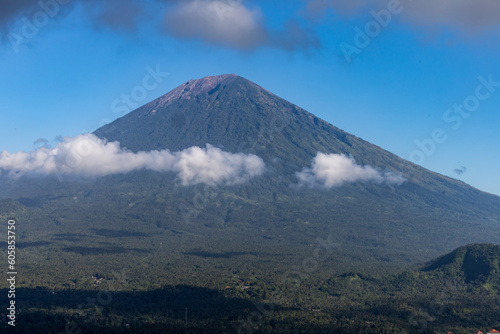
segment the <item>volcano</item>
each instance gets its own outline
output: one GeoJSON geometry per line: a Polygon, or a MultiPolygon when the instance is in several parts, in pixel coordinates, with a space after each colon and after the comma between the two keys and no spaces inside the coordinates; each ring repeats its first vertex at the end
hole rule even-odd
{"type": "Polygon", "coordinates": [[[4,190],[0,204],[6,214],[20,217],[27,228],[22,236],[27,245],[37,245],[32,254],[41,250],[61,253],[68,257],[86,255],[90,258],[107,254],[118,264],[133,257],[146,258],[149,264],[169,263],[182,272],[195,265],[211,273],[217,265],[242,270],[249,263],[263,263],[274,271],[284,270],[313,252],[318,244],[327,241],[335,247],[335,255],[327,266],[331,271],[374,270],[406,267],[422,263],[462,245],[474,243],[494,243],[500,239],[500,198],[474,188],[462,182],[427,170],[334,126],[242,77],[230,74],[187,81],[175,89],[95,131],[94,135],[108,143],[117,142],[130,153],[160,151],[179,152],[194,147],[212,147],[226,153],[258,156],[265,164],[265,172],[237,184],[181,184],[175,174],[144,169],[84,181],[22,178],[18,180],[3,179],[4,190]]]}

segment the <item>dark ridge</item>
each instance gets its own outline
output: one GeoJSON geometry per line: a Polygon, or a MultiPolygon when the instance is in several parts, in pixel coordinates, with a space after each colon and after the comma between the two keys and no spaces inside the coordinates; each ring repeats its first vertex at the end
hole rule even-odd
{"type": "Polygon", "coordinates": [[[440,257],[432,262],[421,270],[425,272],[436,271],[441,271],[453,275],[465,278],[465,282],[480,281],[485,281],[493,277],[500,278],[500,270],[499,266],[500,258],[500,245],[490,244],[471,244],[457,249],[450,253],[440,257]]]}

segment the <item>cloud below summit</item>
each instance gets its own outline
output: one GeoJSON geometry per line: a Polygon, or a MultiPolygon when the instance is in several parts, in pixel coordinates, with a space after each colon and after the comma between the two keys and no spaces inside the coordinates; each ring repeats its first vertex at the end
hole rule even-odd
{"type": "Polygon", "coordinates": [[[183,185],[192,185],[202,183],[213,185],[218,184],[231,185],[243,183],[263,173],[265,166],[263,160],[254,155],[239,153],[229,153],[209,145],[205,148],[193,147],[173,153],[168,150],[135,153],[121,148],[119,142],[107,142],[91,134],[85,134],[72,138],[66,138],[54,148],[42,147],[30,153],[23,152],[11,153],[4,151],[0,153],[0,169],[7,171],[9,176],[15,178],[25,175],[41,176],[52,175],[65,175],[81,177],[98,177],[115,174],[123,174],[137,170],[146,169],[161,172],[176,172],[183,185]]]}
{"type": "Polygon", "coordinates": [[[386,183],[389,184],[400,185],[407,180],[402,175],[391,172],[387,172],[383,173],[373,167],[368,165],[362,166],[358,165],[352,157],[348,157],[340,154],[326,154],[318,152],[312,163],[311,168],[304,168],[302,172],[297,172],[296,175],[299,180],[299,186],[307,186],[314,187],[318,186],[328,188],[339,187],[346,183],[361,182],[370,182],[378,184],[386,183]]]}

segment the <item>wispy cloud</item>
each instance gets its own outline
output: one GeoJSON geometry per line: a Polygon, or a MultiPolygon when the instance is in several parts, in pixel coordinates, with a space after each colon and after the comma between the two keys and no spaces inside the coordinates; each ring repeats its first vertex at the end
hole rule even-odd
{"type": "Polygon", "coordinates": [[[50,175],[66,175],[82,177],[99,177],[113,174],[126,173],[137,170],[146,169],[161,172],[175,172],[185,186],[202,183],[211,185],[220,184],[230,185],[244,183],[253,177],[263,174],[265,167],[264,162],[257,156],[249,154],[225,152],[208,144],[206,148],[193,147],[174,153],[167,150],[135,153],[121,148],[119,142],[107,142],[91,134],[85,134],[72,138],[66,138],[54,148],[42,147],[29,153],[25,152],[10,153],[5,151],[0,153],[0,169],[7,171],[9,176],[15,178],[25,175],[41,176],[50,175]]]}
{"type": "Polygon", "coordinates": [[[347,16],[358,14],[361,11],[379,10],[386,9],[389,3],[400,4],[404,9],[400,17],[403,20],[420,26],[453,27],[472,33],[500,24],[500,2],[496,0],[478,0],[474,1],[464,0],[444,0],[426,1],[396,0],[353,0],[349,1],[333,0],[306,0],[309,13],[315,16],[322,16],[329,8],[342,15],[347,16]]]}
{"type": "Polygon", "coordinates": [[[137,30],[141,20],[147,17],[147,8],[144,4],[134,0],[111,0],[99,1],[93,0],[89,1],[83,2],[82,3],[92,19],[92,21],[96,27],[106,27],[112,30],[119,31],[129,32],[137,30]]]}
{"type": "Polygon", "coordinates": [[[297,20],[289,19],[282,30],[273,32],[270,37],[269,42],[271,46],[289,51],[295,51],[299,50],[308,51],[320,48],[321,44],[319,38],[315,34],[313,30],[309,28],[301,26],[297,20]]]}
{"type": "Polygon", "coordinates": [[[300,172],[296,173],[300,186],[321,187],[328,188],[339,187],[346,183],[361,182],[371,182],[379,184],[385,183],[397,185],[400,185],[407,180],[401,175],[390,171],[386,172],[382,172],[369,165],[362,166],[358,165],[352,157],[348,157],[340,154],[326,154],[318,152],[312,163],[311,167],[305,168],[300,172]]]}
{"type": "Polygon", "coordinates": [[[26,14],[31,11],[37,6],[36,1],[30,0],[5,0],[0,3],[0,31],[5,32],[10,24],[17,18],[22,15],[26,14]]]}
{"type": "Polygon", "coordinates": [[[455,168],[454,171],[458,176],[460,176],[465,173],[467,172],[467,168],[464,166],[459,167],[461,168],[455,168]]]}
{"type": "Polygon", "coordinates": [[[87,17],[96,28],[108,28],[115,31],[120,31],[131,32],[137,30],[141,21],[148,17],[149,8],[156,3],[174,1],[176,0],[151,0],[147,1],[131,0],[105,0],[101,1],[97,0],[42,0],[38,1],[34,0],[3,0],[0,4],[0,33],[5,36],[18,19],[25,25],[29,23],[34,25],[35,29],[39,27],[39,20],[59,20],[72,10],[78,5],[82,7],[87,17]]]}
{"type": "Polygon", "coordinates": [[[36,146],[39,145],[45,147],[47,147],[49,145],[49,141],[47,139],[43,138],[40,138],[36,140],[36,141],[32,144],[36,146]]]}

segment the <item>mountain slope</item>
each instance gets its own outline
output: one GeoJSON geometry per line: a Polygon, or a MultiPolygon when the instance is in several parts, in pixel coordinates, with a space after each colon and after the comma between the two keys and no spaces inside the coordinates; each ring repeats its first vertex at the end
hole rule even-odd
{"type": "Polygon", "coordinates": [[[425,170],[355,136],[349,134],[337,128],[245,79],[235,75],[224,75],[189,81],[167,94],[147,104],[112,123],[97,130],[95,134],[113,141],[117,141],[133,151],[162,149],[179,150],[192,146],[204,146],[208,143],[232,152],[256,153],[266,161],[286,183],[296,183],[295,173],[310,164],[317,151],[352,155],[358,164],[366,164],[402,173],[410,181],[402,187],[406,192],[405,196],[432,207],[445,207],[452,210],[465,210],[474,215],[477,210],[498,216],[500,212],[500,198],[479,191],[459,181],[425,170]]]}
{"type": "Polygon", "coordinates": [[[463,200],[476,200],[466,194],[471,191],[473,196],[480,196],[483,203],[483,209],[491,208],[490,204],[497,204],[493,212],[500,212],[498,197],[486,195],[459,181],[433,173],[406,161],[378,147],[339,129],[249,81],[236,75],[223,75],[189,81],[170,92],[115,121],[95,131],[97,135],[108,140],[120,142],[122,146],[136,152],[166,149],[173,151],[181,150],[191,146],[204,147],[207,143],[231,152],[241,152],[257,154],[267,161],[280,160],[280,172],[295,182],[294,173],[309,165],[317,151],[352,155],[359,164],[367,164],[401,172],[415,185],[440,194],[462,196],[463,200]]]}

